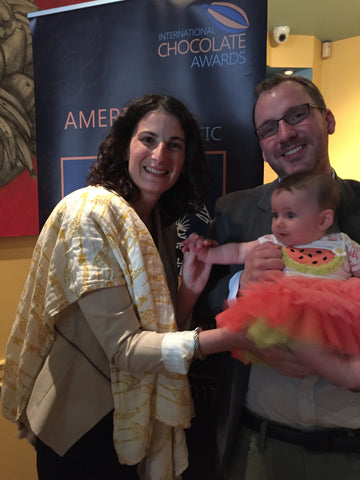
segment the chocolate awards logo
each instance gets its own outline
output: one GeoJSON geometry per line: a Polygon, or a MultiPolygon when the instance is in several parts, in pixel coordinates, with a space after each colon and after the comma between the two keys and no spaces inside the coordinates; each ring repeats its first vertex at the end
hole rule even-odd
{"type": "Polygon", "coordinates": [[[249,27],[249,20],[245,11],[235,4],[227,2],[214,2],[198,6],[193,6],[193,8],[202,8],[208,21],[202,25],[179,30],[159,33],[158,37],[159,43],[157,52],[160,57],[165,59],[176,56],[185,56],[189,57],[189,64],[190,68],[197,68],[233,66],[246,63],[246,31],[249,27]]]}

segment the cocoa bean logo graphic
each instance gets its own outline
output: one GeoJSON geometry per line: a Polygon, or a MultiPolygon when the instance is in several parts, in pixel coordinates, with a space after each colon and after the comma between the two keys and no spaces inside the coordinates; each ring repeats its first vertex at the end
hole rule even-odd
{"type": "Polygon", "coordinates": [[[208,14],[213,23],[221,29],[228,32],[235,33],[240,33],[245,31],[249,26],[249,21],[247,16],[244,10],[237,6],[231,3],[227,2],[213,2],[208,5],[203,5],[207,10],[207,14],[208,14]]]}

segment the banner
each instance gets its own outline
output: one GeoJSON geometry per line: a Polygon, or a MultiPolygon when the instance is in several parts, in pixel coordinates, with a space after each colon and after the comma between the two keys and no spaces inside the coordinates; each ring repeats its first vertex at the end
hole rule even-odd
{"type": "MultiPolygon", "coordinates": [[[[70,191],[84,186],[89,164],[95,160],[99,145],[104,138],[123,105],[133,98],[149,93],[171,94],[186,104],[200,124],[214,181],[211,193],[201,214],[195,217],[179,219],[178,230],[180,239],[187,237],[192,230],[205,233],[213,216],[215,200],[226,192],[251,187],[262,183],[263,162],[258,142],[253,130],[252,119],[255,86],[265,77],[266,59],[267,0],[243,0],[227,2],[212,2],[180,0],[122,0],[113,2],[91,2],[64,8],[38,12],[29,15],[31,32],[33,39],[40,225],[42,225],[58,201],[70,191]]],[[[184,477],[214,479],[214,442],[212,421],[214,396],[216,392],[216,377],[205,362],[200,373],[192,370],[193,388],[199,429],[193,428],[189,432],[190,467],[184,477]]]]}
{"type": "Polygon", "coordinates": [[[96,156],[98,147],[123,105],[132,98],[148,93],[166,93],[176,96],[188,106],[202,127],[211,166],[216,180],[210,205],[210,214],[214,199],[225,192],[254,186],[262,182],[263,163],[252,125],[253,89],[265,75],[266,17],[266,0],[257,1],[245,0],[234,2],[192,2],[185,7],[177,5],[180,1],[148,0],[127,0],[109,3],[93,2],[29,14],[33,43],[36,113],[40,224],[41,226],[56,203],[69,191],[84,185],[88,165],[96,156]]]}

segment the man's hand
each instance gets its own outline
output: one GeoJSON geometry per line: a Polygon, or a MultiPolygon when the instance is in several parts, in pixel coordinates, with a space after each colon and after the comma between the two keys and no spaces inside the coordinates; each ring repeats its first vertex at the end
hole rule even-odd
{"type": "Polygon", "coordinates": [[[282,257],[281,247],[271,242],[266,242],[257,246],[256,246],[248,256],[245,263],[244,270],[240,278],[240,289],[244,288],[248,282],[257,282],[261,280],[265,280],[272,277],[273,279],[274,271],[282,271],[284,267],[284,263],[282,257]]]}
{"type": "Polygon", "coordinates": [[[316,375],[324,376],[334,384],[346,389],[359,392],[360,388],[360,355],[346,355],[335,351],[331,351],[319,346],[313,346],[304,342],[293,342],[291,348],[298,361],[310,367],[315,371],[316,375]]]}
{"type": "Polygon", "coordinates": [[[277,371],[280,375],[289,376],[297,378],[303,378],[308,375],[314,375],[315,373],[314,369],[309,365],[302,363],[292,351],[280,347],[274,346],[273,347],[263,348],[256,348],[252,349],[252,353],[256,355],[261,360],[277,371]]]}

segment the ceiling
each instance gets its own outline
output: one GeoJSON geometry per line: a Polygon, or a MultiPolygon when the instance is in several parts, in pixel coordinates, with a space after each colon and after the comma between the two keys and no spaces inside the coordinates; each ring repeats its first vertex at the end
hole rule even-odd
{"type": "Polygon", "coordinates": [[[290,28],[290,34],[299,35],[313,35],[321,41],[335,41],[360,35],[360,0],[268,0],[268,31],[272,31],[275,26],[282,25],[288,25],[290,28]]]}

